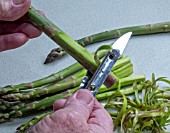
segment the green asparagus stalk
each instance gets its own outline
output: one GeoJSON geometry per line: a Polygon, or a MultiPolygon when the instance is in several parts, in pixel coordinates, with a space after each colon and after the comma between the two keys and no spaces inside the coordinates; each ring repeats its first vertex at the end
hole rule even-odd
{"type": "MultiPolygon", "coordinates": [[[[23,90],[33,88],[39,87],[44,85],[59,81],[60,81],[69,76],[79,71],[84,68],[78,63],[74,63],[74,64],[60,71],[49,76],[32,82],[28,83],[24,83],[17,85],[9,85],[4,87],[0,87],[0,95],[1,95],[11,92],[20,92],[18,91],[23,90]]],[[[101,58],[105,55],[105,51],[100,51],[102,52],[98,52],[99,59],[100,58],[101,58]]],[[[125,62],[129,62],[131,58],[127,57],[125,58],[125,62]]],[[[117,65],[118,63],[118,67],[121,66],[118,62],[117,65]]],[[[116,61],[119,62],[119,61],[120,60],[116,61]]],[[[122,63],[124,61],[123,59],[122,63]]]]}
{"type": "Polygon", "coordinates": [[[6,118],[4,119],[19,117],[24,115],[25,114],[30,113],[36,110],[42,110],[48,108],[52,106],[55,100],[61,99],[65,99],[66,98],[72,94],[73,94],[73,92],[77,90],[73,89],[65,91],[65,93],[61,94],[57,94],[50,97],[47,97],[41,100],[32,102],[33,103],[25,104],[24,108],[23,105],[21,108],[20,106],[18,110],[14,110],[8,113],[6,113],[0,114],[0,120],[6,118]]]}
{"type": "Polygon", "coordinates": [[[2,111],[8,109],[13,106],[20,104],[20,101],[14,101],[16,102],[12,101],[13,102],[5,101],[4,99],[0,99],[0,104],[1,102],[0,107],[1,112],[2,111]]]}
{"type": "MultiPolygon", "coordinates": [[[[84,47],[91,44],[99,42],[108,40],[117,38],[124,34],[128,32],[132,32],[134,34],[132,34],[133,36],[144,35],[148,35],[152,34],[161,33],[169,32],[170,30],[170,22],[161,22],[163,23],[159,23],[143,25],[128,27],[112,30],[103,32],[88,36],[78,40],[76,40],[80,45],[84,47]]],[[[46,59],[46,63],[48,63],[52,62],[57,59],[56,55],[58,55],[56,48],[49,53],[46,59]]],[[[62,51],[62,55],[64,55],[64,51],[60,49],[62,51]]]]}
{"type": "MultiPolygon", "coordinates": [[[[59,94],[56,94],[52,96],[44,98],[44,99],[23,105],[25,104],[23,102],[22,107],[18,106],[17,110],[14,110],[8,113],[2,114],[0,115],[0,119],[4,119],[18,117],[36,110],[40,110],[48,108],[52,106],[55,100],[62,99],[66,98],[74,93],[78,88],[77,86],[76,88],[75,88],[68,90],[65,91],[59,94]]],[[[124,81],[129,83],[128,84],[128,85],[133,84],[134,81],[138,81],[140,79],[142,82],[145,78],[144,74],[142,79],[141,77],[142,77],[140,74],[138,78],[138,76],[134,77],[126,77],[126,79],[120,81],[122,84],[123,85],[127,85],[127,83],[123,83],[124,81]],[[131,82],[127,80],[127,78],[131,79],[132,78],[131,82]]],[[[97,94],[96,98],[99,100],[103,99],[107,99],[107,96],[111,95],[111,94],[116,92],[115,90],[113,91],[111,91],[100,94],[97,94]]],[[[126,95],[130,94],[135,91],[133,90],[132,92],[132,88],[130,89],[121,89],[122,93],[126,93],[126,95]]],[[[107,91],[109,90],[105,87],[103,85],[101,89],[104,90],[101,92],[107,91]]],[[[115,89],[117,88],[116,86],[113,88],[111,89],[115,89]]]]}
{"type": "Polygon", "coordinates": [[[47,57],[44,63],[45,64],[53,62],[55,60],[60,58],[66,54],[66,52],[60,47],[58,48],[54,48],[47,57]]]}
{"type": "MultiPolygon", "coordinates": [[[[27,15],[29,18],[33,23],[34,24],[46,34],[56,43],[59,45],[68,53],[81,64],[81,65],[92,73],[94,73],[98,66],[94,59],[92,54],[86,49],[80,45],[75,41],[68,35],[49,20],[38,12],[37,10],[32,7],[31,6],[27,14],[27,15]]],[[[116,81],[114,74],[110,73],[110,74],[105,81],[105,85],[108,87],[111,87],[116,81]]]]}
{"type": "Polygon", "coordinates": [[[86,46],[90,44],[103,41],[111,39],[117,38],[124,34],[128,32],[132,32],[132,35],[135,36],[142,35],[146,35],[160,33],[170,32],[170,22],[164,22],[160,23],[151,24],[136,26],[128,27],[112,30],[99,33],[93,35],[77,40],[78,43],[83,46],[86,46]]]}
{"type": "Polygon", "coordinates": [[[17,85],[12,85],[0,88],[0,93],[1,95],[4,94],[11,92],[19,92],[19,90],[23,90],[26,89],[39,87],[53,82],[59,81],[72,74],[82,69],[82,66],[78,63],[76,63],[56,73],[44,78],[28,83],[24,83],[17,85]]]}
{"type": "MultiPolygon", "coordinates": [[[[78,63],[74,63],[74,64],[60,71],[49,76],[32,82],[19,84],[20,85],[9,85],[4,87],[0,87],[0,95],[1,95],[12,92],[19,92],[20,90],[24,90],[38,87],[48,84],[55,82],[60,81],[69,76],[79,71],[84,68],[78,63]]],[[[118,60],[115,65],[115,68],[114,69],[122,66],[128,62],[130,62],[130,58],[128,56],[120,59],[122,60],[120,61],[118,60]]],[[[104,51],[99,51],[98,53],[98,57],[101,58],[106,54],[106,51],[102,50],[104,51]]]]}
{"type": "Polygon", "coordinates": [[[132,63],[129,63],[125,65],[119,69],[118,69],[112,72],[116,73],[114,74],[120,78],[122,78],[130,75],[133,73],[133,67],[132,63]],[[127,74],[128,72],[128,75],[127,74]]]}
{"type": "MultiPolygon", "coordinates": [[[[68,77],[57,83],[56,84],[45,87],[41,87],[40,89],[36,89],[28,92],[29,93],[23,92],[25,93],[12,93],[5,95],[2,96],[2,98],[7,100],[10,101],[22,100],[26,100],[38,97],[49,94],[58,92],[64,90],[68,89],[69,87],[73,87],[77,86],[81,83],[82,77],[83,75],[84,77],[86,70],[85,72],[85,69],[75,73],[75,74],[68,77]],[[80,79],[77,79],[78,78],[80,79]]],[[[117,61],[115,65],[112,69],[113,73],[115,71],[115,73],[118,77],[122,78],[131,74],[132,74],[133,70],[132,65],[128,56],[124,57],[123,57],[117,61]],[[117,70],[118,70],[121,69],[121,71],[116,71],[117,70]],[[122,72],[124,72],[123,76],[122,73],[122,72]],[[126,66],[128,67],[123,67],[126,66]],[[126,64],[128,65],[125,65],[126,64]]],[[[3,104],[2,108],[5,109],[4,105],[3,104]]],[[[6,108],[8,108],[7,106],[6,108]]]]}
{"type": "MultiPolygon", "coordinates": [[[[63,80],[60,82],[50,86],[38,89],[33,90],[27,93],[21,94],[23,93],[15,93],[4,95],[1,97],[5,100],[10,101],[18,101],[29,100],[37,98],[50,94],[57,94],[55,93],[59,92],[72,88],[79,86],[83,79],[83,75],[82,77],[78,77],[80,76],[79,73],[75,75],[74,74],[74,78],[73,76],[67,78],[71,78],[71,80],[67,80],[67,79],[63,80]],[[67,81],[65,82],[64,82],[65,80],[67,81]]],[[[133,70],[131,63],[129,63],[125,66],[127,66],[126,69],[124,69],[120,68],[115,70],[115,71],[121,69],[121,72],[124,72],[124,77],[128,76],[132,74],[133,70]]],[[[118,75],[118,78],[123,78],[120,72],[119,71],[115,73],[118,75]]],[[[85,72],[87,71],[82,71],[84,74],[85,76],[85,72]]],[[[130,81],[129,83],[131,83],[130,81]]],[[[17,105],[16,106],[17,108],[17,105]]]]}
{"type": "MultiPolygon", "coordinates": [[[[27,93],[21,94],[23,93],[13,93],[5,95],[2,96],[2,98],[8,101],[18,101],[29,100],[37,98],[50,94],[57,94],[55,93],[59,92],[75,87],[79,86],[82,80],[84,75],[85,75],[85,69],[72,76],[68,77],[69,78],[67,81],[67,78],[58,83],[55,84],[50,86],[38,89],[33,90],[27,93]]],[[[132,64],[130,63],[128,63],[128,64],[115,70],[115,72],[118,78],[122,78],[131,75],[133,72],[132,64]],[[118,70],[120,69],[121,71],[118,70]],[[123,72],[123,76],[122,74],[123,72]]],[[[124,62],[119,62],[122,63],[124,64],[124,62]]],[[[118,67],[117,65],[116,68],[118,67]]],[[[129,83],[131,83],[130,81],[129,83]]],[[[17,108],[17,105],[16,106],[17,108]]]]}
{"type": "MultiPolygon", "coordinates": [[[[97,99],[100,100],[104,100],[108,98],[109,97],[113,96],[113,95],[117,96],[121,96],[121,94],[116,91],[111,91],[104,93],[100,93],[97,95],[96,96],[97,99]]],[[[120,90],[121,93],[125,95],[129,95],[134,93],[135,91],[134,92],[133,87],[130,87],[120,90]]],[[[141,91],[143,89],[142,85],[138,85],[138,89],[140,89],[137,91],[141,91]]]]}
{"type": "Polygon", "coordinates": [[[16,129],[17,131],[17,133],[25,133],[26,130],[30,127],[34,125],[40,121],[41,120],[48,115],[52,114],[52,111],[48,112],[47,112],[35,117],[29,121],[20,126],[16,129]]]}
{"type": "MultiPolygon", "coordinates": [[[[124,78],[120,78],[119,81],[120,82],[122,87],[123,87],[133,84],[134,82],[138,82],[136,83],[144,81],[146,79],[144,75],[136,75],[134,76],[129,76],[124,78]]],[[[103,92],[110,91],[117,88],[118,86],[118,84],[116,84],[110,88],[107,88],[106,90],[106,88],[102,86],[99,91],[100,94],[101,92],[102,98],[103,96],[103,92]]],[[[125,92],[127,91],[124,91],[124,94],[127,94],[125,92]]],[[[100,97],[100,96],[98,93],[98,97],[100,97]]]]}
{"type": "Polygon", "coordinates": [[[42,96],[50,94],[54,94],[61,91],[68,89],[73,88],[79,85],[80,85],[81,81],[82,81],[83,77],[81,77],[79,78],[65,82],[55,84],[48,87],[37,89],[34,90],[30,92],[25,94],[19,93],[10,94],[2,96],[3,99],[10,101],[17,101],[34,99],[42,96]]]}
{"type": "MultiPolygon", "coordinates": [[[[17,128],[18,133],[19,132],[23,132],[31,126],[36,124],[37,122],[41,120],[46,116],[52,113],[53,112],[48,112],[50,113],[45,113],[41,115],[34,118],[32,119],[34,120],[31,120],[17,128]]],[[[111,91],[100,94],[97,94],[96,97],[99,101],[100,100],[106,99],[111,96],[118,93],[117,92],[116,90],[113,91],[111,91]]],[[[120,90],[122,94],[128,95],[134,93],[134,89],[132,87],[128,87],[128,88],[120,90]]],[[[138,87],[138,91],[141,91],[143,89],[141,84],[139,84],[138,87]]],[[[112,116],[112,112],[108,112],[111,114],[112,116]]],[[[120,96],[119,94],[116,96],[120,96]]]]}

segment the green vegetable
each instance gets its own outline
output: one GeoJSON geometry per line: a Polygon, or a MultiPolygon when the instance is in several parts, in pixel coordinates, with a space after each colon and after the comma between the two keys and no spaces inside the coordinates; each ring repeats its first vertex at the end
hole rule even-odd
{"type": "MultiPolygon", "coordinates": [[[[90,71],[92,73],[94,73],[98,66],[95,61],[92,54],[86,49],[80,45],[75,41],[68,35],[58,27],[45,17],[42,15],[35,9],[31,6],[27,14],[27,15],[32,23],[40,29],[47,35],[56,43],[59,45],[69,54],[76,60],[86,69],[90,71]]],[[[105,81],[105,84],[107,87],[111,87],[116,82],[115,75],[112,73],[111,72],[105,81]]]]}
{"type": "MultiPolygon", "coordinates": [[[[124,34],[128,32],[132,32],[134,34],[132,34],[133,36],[144,35],[148,35],[152,34],[161,33],[170,32],[170,22],[164,22],[160,23],[151,24],[136,26],[128,27],[112,30],[107,31],[103,32],[88,36],[78,40],[76,40],[80,45],[84,47],[91,44],[99,42],[108,40],[117,38],[124,34]]],[[[46,64],[47,62],[49,63],[55,61],[58,57],[57,55],[62,53],[63,56],[65,53],[65,51],[61,48],[56,48],[52,50],[51,51],[48,55],[46,59],[46,64]],[[60,49],[60,51],[57,50],[60,49]]],[[[60,58],[62,57],[61,55],[60,58]]]]}
{"type": "MultiPolygon", "coordinates": [[[[109,99],[106,105],[106,109],[110,111],[112,107],[115,111],[111,111],[110,114],[112,115],[114,123],[116,127],[120,125],[122,130],[124,130],[124,132],[137,133],[141,133],[145,131],[150,132],[156,132],[160,133],[165,132],[165,126],[169,125],[170,107],[170,101],[168,100],[164,97],[157,97],[161,94],[159,93],[165,92],[164,88],[160,88],[157,84],[157,82],[161,82],[160,81],[168,83],[169,86],[169,80],[168,80],[163,77],[161,77],[157,79],[155,79],[155,75],[153,73],[152,77],[152,81],[147,80],[138,85],[134,81],[133,89],[134,91],[133,96],[130,100],[127,96],[125,99],[124,95],[117,95],[113,94],[109,99]],[[140,99],[138,92],[142,86],[142,93],[144,93],[140,99]]],[[[166,92],[170,90],[169,87],[168,89],[167,87],[166,92]]]]}

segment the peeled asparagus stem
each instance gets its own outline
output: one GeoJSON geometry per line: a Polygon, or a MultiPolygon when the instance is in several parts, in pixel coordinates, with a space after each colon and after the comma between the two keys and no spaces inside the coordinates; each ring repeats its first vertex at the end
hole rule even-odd
{"type": "MultiPolygon", "coordinates": [[[[76,60],[86,69],[90,71],[92,73],[94,73],[98,66],[94,59],[92,54],[86,49],[80,45],[75,41],[68,35],[58,27],[45,17],[42,15],[35,9],[31,6],[27,14],[27,15],[34,25],[38,27],[40,29],[53,40],[53,41],[59,45],[69,54],[76,60]]],[[[110,87],[115,84],[116,80],[115,75],[112,73],[110,73],[104,83],[107,87],[110,87]]]]}

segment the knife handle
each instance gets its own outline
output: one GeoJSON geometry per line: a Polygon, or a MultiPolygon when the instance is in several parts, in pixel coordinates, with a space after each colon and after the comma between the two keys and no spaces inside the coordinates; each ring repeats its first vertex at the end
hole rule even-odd
{"type": "Polygon", "coordinates": [[[112,50],[110,50],[107,54],[104,59],[95,72],[92,77],[89,81],[86,87],[86,89],[89,89],[92,93],[95,96],[97,93],[102,84],[104,83],[110,72],[112,68],[120,56],[120,54],[119,50],[115,49],[117,50],[114,49],[112,50]]]}

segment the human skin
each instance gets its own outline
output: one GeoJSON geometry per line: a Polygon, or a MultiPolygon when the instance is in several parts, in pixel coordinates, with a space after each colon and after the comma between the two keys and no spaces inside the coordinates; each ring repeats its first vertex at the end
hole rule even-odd
{"type": "Polygon", "coordinates": [[[31,4],[31,0],[0,0],[0,52],[3,51],[16,48],[21,46],[27,42],[30,39],[40,36],[41,32],[35,27],[31,24],[24,14],[28,11],[31,4]]]}
{"type": "Polygon", "coordinates": [[[108,113],[98,101],[92,96],[91,92],[85,89],[78,91],[71,96],[67,99],[65,101],[64,99],[56,101],[53,106],[55,112],[51,115],[46,116],[44,119],[39,122],[29,130],[29,133],[113,133],[113,124],[111,116],[108,113]]]}

